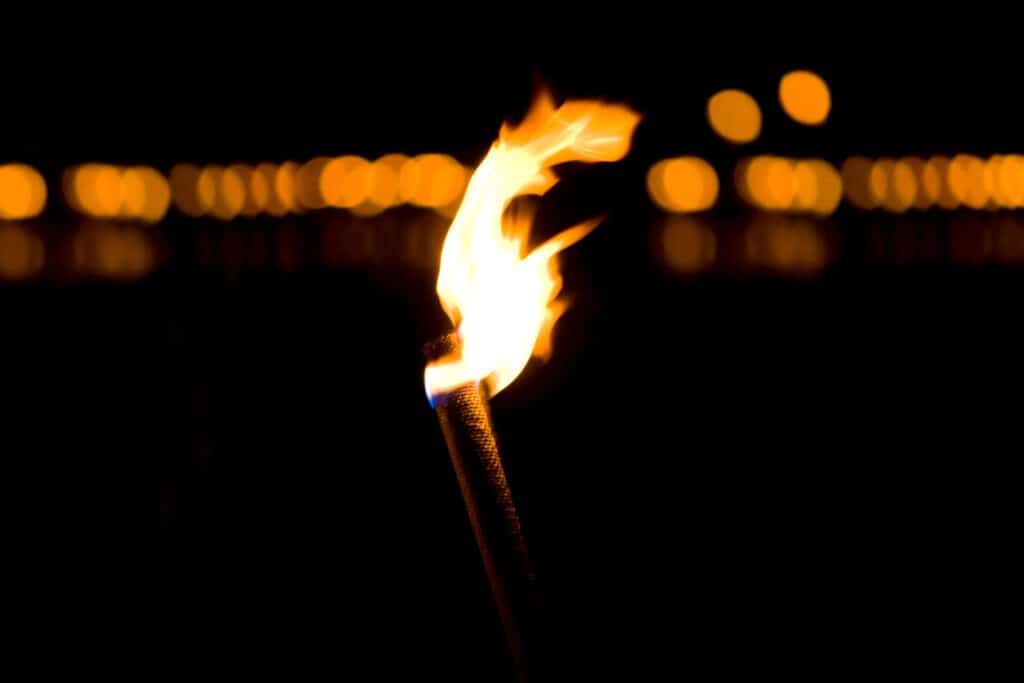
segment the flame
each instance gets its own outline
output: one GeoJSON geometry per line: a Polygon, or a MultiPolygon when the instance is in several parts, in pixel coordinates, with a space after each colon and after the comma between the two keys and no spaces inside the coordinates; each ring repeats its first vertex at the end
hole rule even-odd
{"type": "Polygon", "coordinates": [[[550,330],[567,305],[556,299],[562,287],[556,254],[585,236],[601,219],[585,222],[562,232],[524,256],[533,216],[527,211],[506,211],[514,198],[527,194],[542,195],[559,181],[551,167],[570,161],[596,162],[620,160],[628,152],[632,133],[641,117],[627,107],[593,100],[570,100],[556,108],[550,94],[541,91],[518,126],[502,125],[498,138],[472,176],[444,242],[437,289],[443,307],[458,331],[459,348],[451,355],[429,364],[424,375],[427,392],[431,398],[466,383],[483,382],[492,396],[512,382],[533,355],[546,356],[550,348],[550,330]]]}

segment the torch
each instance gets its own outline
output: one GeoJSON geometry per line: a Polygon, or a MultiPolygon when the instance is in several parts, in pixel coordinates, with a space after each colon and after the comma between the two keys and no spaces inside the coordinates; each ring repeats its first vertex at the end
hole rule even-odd
{"type": "Polygon", "coordinates": [[[517,511],[508,486],[487,402],[517,377],[532,356],[549,356],[551,331],[566,305],[557,298],[562,287],[556,255],[595,228],[597,219],[567,229],[530,251],[528,245],[533,213],[508,210],[514,198],[528,194],[542,195],[559,181],[551,167],[564,162],[610,162],[626,155],[639,116],[627,107],[593,100],[570,100],[557,107],[548,92],[542,90],[519,125],[502,125],[498,138],[472,176],[444,241],[437,285],[438,296],[456,331],[429,346],[425,380],[427,395],[439,419],[519,679],[535,678],[539,657],[537,640],[539,599],[517,511]]]}

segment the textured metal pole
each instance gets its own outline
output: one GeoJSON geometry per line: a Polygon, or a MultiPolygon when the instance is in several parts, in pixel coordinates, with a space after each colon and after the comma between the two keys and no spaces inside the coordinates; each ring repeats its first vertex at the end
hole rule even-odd
{"type": "Polygon", "coordinates": [[[494,433],[486,397],[478,384],[467,384],[434,398],[434,404],[458,480],[520,681],[537,680],[534,672],[537,662],[530,622],[536,618],[539,605],[534,574],[530,565],[517,511],[511,496],[494,433]]]}

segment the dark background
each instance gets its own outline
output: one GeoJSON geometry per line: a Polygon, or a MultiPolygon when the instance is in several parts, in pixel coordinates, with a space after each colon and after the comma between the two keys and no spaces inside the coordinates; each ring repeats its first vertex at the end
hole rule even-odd
{"type": "MultiPolygon", "coordinates": [[[[1019,264],[951,264],[947,258],[879,258],[865,235],[944,229],[950,217],[935,211],[898,219],[839,208],[842,257],[817,278],[725,273],[678,279],[656,267],[649,248],[655,211],[646,197],[643,174],[654,160],[698,153],[725,173],[742,153],[823,156],[1024,152],[1016,43],[982,33],[885,36],[860,30],[843,42],[716,26],[653,31],[612,22],[586,40],[397,33],[305,27],[259,36],[240,31],[161,41],[69,38],[55,62],[9,72],[0,154],[40,167],[52,188],[64,165],[90,160],[157,165],[300,160],[323,154],[443,151],[474,165],[504,120],[524,111],[538,78],[562,96],[625,100],[644,114],[630,158],[610,167],[579,169],[545,200],[539,232],[607,210],[607,222],[561,259],[574,305],[556,329],[553,360],[529,369],[491,404],[511,480],[547,597],[554,680],[780,673],[818,679],[854,669],[975,673],[1009,644],[998,625],[1017,539],[1022,341],[1018,323],[1024,273],[1019,264]],[[703,116],[706,99],[724,86],[744,88],[760,102],[765,119],[761,138],[739,151],[712,135],[703,116]],[[788,120],[776,104],[777,78],[794,67],[815,69],[832,87],[833,107],[827,126],[810,130],[788,120]]],[[[118,644],[96,634],[122,605],[141,609],[156,650],[143,671],[306,677],[316,672],[351,680],[508,680],[501,635],[441,434],[423,393],[421,345],[445,330],[429,263],[330,265],[316,255],[325,215],[223,224],[172,214],[158,227],[167,257],[140,282],[74,282],[47,278],[0,287],[11,439],[4,496],[19,634],[46,658],[120,658],[118,644]],[[286,266],[233,267],[224,259],[200,265],[197,245],[233,231],[294,237],[300,255],[286,266]],[[152,469],[160,484],[156,555],[150,555],[152,488],[152,469]]],[[[39,226],[57,233],[75,220],[54,198],[39,226]]],[[[737,220],[746,214],[728,192],[708,222],[737,220]]],[[[529,15],[514,12],[513,25],[528,29],[529,15]]],[[[422,220],[403,208],[395,220],[422,220]]]]}

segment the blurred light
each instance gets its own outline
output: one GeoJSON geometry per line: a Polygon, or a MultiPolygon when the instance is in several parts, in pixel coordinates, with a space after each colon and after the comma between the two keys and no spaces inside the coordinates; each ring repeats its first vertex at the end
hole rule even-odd
{"type": "Polygon", "coordinates": [[[792,206],[797,189],[794,165],[790,160],[777,157],[771,157],[770,163],[767,168],[767,174],[765,181],[767,191],[770,202],[766,204],[766,208],[785,210],[792,206]]]}
{"type": "Polygon", "coordinates": [[[719,179],[712,166],[699,157],[688,156],[660,161],[648,171],[647,186],[652,200],[663,209],[668,211],[689,212],[705,210],[714,205],[719,191],[719,179]]]}
{"type": "Polygon", "coordinates": [[[951,195],[956,199],[956,205],[967,204],[968,195],[970,191],[969,165],[967,155],[960,154],[955,156],[949,163],[946,173],[946,179],[951,195]]]}
{"type": "Polygon", "coordinates": [[[793,204],[797,188],[797,183],[794,165],[790,160],[772,156],[760,156],[752,159],[746,169],[745,179],[746,189],[754,204],[760,208],[772,210],[788,210],[793,204]]]}
{"type": "Polygon", "coordinates": [[[1006,156],[1000,166],[1000,170],[997,179],[997,183],[1006,199],[1008,208],[1019,208],[1024,207],[1024,156],[1013,154],[1006,156]]]}
{"type": "Polygon", "coordinates": [[[199,203],[197,190],[200,171],[198,166],[191,164],[177,164],[170,170],[169,177],[171,200],[179,212],[191,217],[199,217],[203,212],[199,203]]]}
{"type": "Polygon", "coordinates": [[[168,182],[160,172],[148,166],[143,166],[138,169],[142,176],[146,189],[146,201],[140,217],[145,221],[152,223],[158,222],[166,215],[170,202],[170,190],[168,182]]]}
{"type": "Polygon", "coordinates": [[[837,208],[841,200],[843,192],[843,183],[839,172],[829,162],[813,159],[808,162],[814,171],[817,182],[817,195],[811,209],[814,213],[824,216],[831,215],[837,208]]]}
{"type": "Polygon", "coordinates": [[[265,193],[266,199],[264,203],[266,212],[273,216],[279,217],[287,213],[288,207],[283,204],[275,189],[278,166],[268,162],[263,162],[256,167],[250,187],[253,192],[254,202],[258,201],[259,193],[265,193]]]}
{"type": "Polygon", "coordinates": [[[664,170],[670,160],[664,159],[652,165],[648,170],[646,178],[646,185],[649,197],[655,205],[664,210],[671,210],[670,205],[665,191],[664,176],[664,170]]]}
{"type": "Polygon", "coordinates": [[[881,158],[872,163],[868,175],[868,190],[870,194],[873,207],[882,206],[886,206],[886,202],[888,197],[891,172],[894,165],[894,160],[887,158],[881,158]]]}
{"type": "Polygon", "coordinates": [[[201,215],[213,214],[216,208],[217,199],[221,176],[223,173],[223,167],[216,165],[207,165],[200,172],[196,187],[196,196],[201,215]]]}
{"type": "Polygon", "coordinates": [[[407,160],[402,166],[399,172],[398,187],[398,201],[406,203],[411,203],[416,195],[419,185],[420,171],[418,158],[413,157],[407,160]]]}
{"type": "Polygon", "coordinates": [[[998,181],[998,178],[1005,156],[997,154],[984,161],[984,170],[983,174],[984,182],[984,186],[987,190],[989,199],[986,207],[992,209],[1007,207],[1007,203],[1003,192],[1003,188],[998,181]]]}
{"type": "Polygon", "coordinates": [[[294,211],[298,210],[295,194],[295,177],[299,167],[297,163],[289,161],[281,164],[277,169],[271,189],[279,204],[286,211],[294,211]]]}
{"type": "Polygon", "coordinates": [[[991,188],[985,186],[985,162],[973,155],[957,155],[953,161],[954,165],[958,162],[963,171],[966,182],[966,190],[963,201],[967,206],[973,209],[982,209],[988,202],[991,195],[991,188]]]}
{"type": "Polygon", "coordinates": [[[119,215],[124,218],[135,218],[150,222],[157,222],[165,215],[170,199],[170,192],[167,182],[159,172],[148,166],[125,168],[121,174],[121,191],[122,199],[119,215]]]}
{"type": "Polygon", "coordinates": [[[137,169],[130,168],[124,170],[121,176],[122,190],[122,200],[119,215],[126,218],[139,217],[145,208],[146,194],[145,180],[137,169]]]}
{"type": "Polygon", "coordinates": [[[762,118],[760,109],[756,101],[748,94],[740,90],[728,89],[717,93],[709,99],[707,107],[707,116],[710,124],[717,134],[731,142],[738,143],[748,143],[757,138],[760,132],[762,118]]]}
{"type": "Polygon", "coordinates": [[[124,189],[121,170],[111,165],[90,163],[83,165],[72,171],[71,182],[67,185],[71,193],[69,204],[86,214],[102,217],[113,217],[120,213],[124,197],[124,189]]]}
{"type": "Polygon", "coordinates": [[[213,206],[213,215],[222,220],[233,220],[241,213],[246,201],[246,185],[242,176],[235,168],[229,167],[220,171],[216,186],[216,194],[213,206]]]}
{"type": "Polygon", "coordinates": [[[954,190],[950,182],[949,175],[951,163],[947,157],[941,156],[934,156],[926,164],[933,168],[940,178],[940,183],[941,187],[938,199],[938,205],[943,209],[950,210],[955,209],[959,206],[961,199],[954,190]]]}
{"type": "Polygon", "coordinates": [[[796,182],[796,190],[794,195],[793,208],[797,210],[807,211],[811,209],[817,200],[819,190],[818,185],[818,176],[814,167],[808,160],[796,161],[794,168],[794,174],[796,182]]]}
{"type": "Polygon", "coordinates": [[[254,177],[262,178],[249,165],[235,163],[229,166],[227,170],[239,179],[242,187],[243,201],[239,214],[248,217],[255,217],[265,208],[267,199],[266,192],[266,186],[261,184],[259,180],[254,183],[254,177]],[[262,194],[256,194],[260,189],[264,190],[262,194]],[[260,185],[259,189],[255,189],[254,185],[260,185]]]}
{"type": "Polygon", "coordinates": [[[771,156],[760,156],[742,162],[738,165],[737,182],[742,197],[749,203],[762,209],[778,211],[802,211],[824,216],[832,214],[842,198],[843,182],[838,171],[829,163],[820,159],[795,160],[771,156]]]}
{"type": "Polygon", "coordinates": [[[462,165],[450,156],[442,154],[425,154],[417,156],[417,186],[411,200],[413,204],[426,207],[441,208],[457,202],[465,189],[467,178],[466,172],[462,165]]]}
{"type": "Polygon", "coordinates": [[[45,206],[47,194],[45,182],[37,170],[23,163],[0,164],[0,218],[14,220],[33,218],[41,212],[45,206]]]}
{"type": "Polygon", "coordinates": [[[95,174],[91,176],[93,185],[93,198],[95,202],[92,213],[97,216],[106,217],[116,216],[120,211],[123,200],[123,190],[121,172],[118,168],[103,163],[96,169],[95,174]]]}
{"type": "Polygon", "coordinates": [[[327,157],[317,157],[299,167],[295,175],[295,196],[298,206],[304,209],[319,209],[327,206],[321,190],[320,180],[324,169],[331,160],[327,157]]]}
{"type": "Polygon", "coordinates": [[[904,160],[893,161],[884,159],[887,172],[887,190],[883,204],[885,208],[891,211],[900,213],[904,212],[914,204],[917,194],[917,180],[912,166],[904,160]]]}
{"type": "Polygon", "coordinates": [[[712,266],[716,258],[717,242],[714,233],[705,223],[696,217],[684,216],[672,216],[665,219],[661,225],[660,243],[663,261],[668,268],[678,273],[693,274],[707,269],[712,266]]]}
{"type": "Polygon", "coordinates": [[[368,181],[368,202],[382,209],[391,207],[399,203],[399,180],[402,169],[409,160],[407,156],[400,154],[389,154],[378,159],[370,166],[368,181]]]}
{"type": "Polygon", "coordinates": [[[45,258],[45,253],[42,241],[35,233],[18,224],[0,225],[0,279],[15,280],[25,279],[33,276],[42,268],[45,258]]]}
{"type": "Polygon", "coordinates": [[[746,193],[751,198],[751,203],[762,208],[770,208],[773,203],[773,197],[768,184],[768,179],[772,171],[774,158],[767,156],[759,156],[750,160],[746,167],[746,171],[742,179],[746,193]]]}
{"type": "Polygon", "coordinates": [[[240,164],[233,167],[246,186],[246,200],[242,210],[243,215],[251,217],[258,215],[267,208],[269,197],[269,186],[265,175],[254,168],[240,164]]]}
{"type": "Polygon", "coordinates": [[[917,180],[917,192],[913,208],[920,209],[929,209],[939,201],[942,189],[942,180],[940,172],[931,161],[926,162],[918,157],[910,157],[904,160],[911,169],[917,180]]]}
{"type": "Polygon", "coordinates": [[[879,203],[871,189],[870,177],[873,165],[869,159],[859,156],[853,156],[846,159],[841,166],[841,180],[844,193],[849,202],[859,209],[871,209],[877,207],[879,203]]]}
{"type": "Polygon", "coordinates": [[[367,194],[369,162],[360,157],[348,155],[333,159],[326,164],[320,177],[321,193],[326,203],[330,206],[341,208],[352,208],[365,200],[367,194]]]}
{"type": "Polygon", "coordinates": [[[780,79],[779,90],[779,97],[781,105],[788,115],[798,122],[807,125],[819,125],[823,123],[829,114],[831,103],[831,97],[827,86],[823,79],[814,72],[799,70],[788,73],[780,79]]]}

